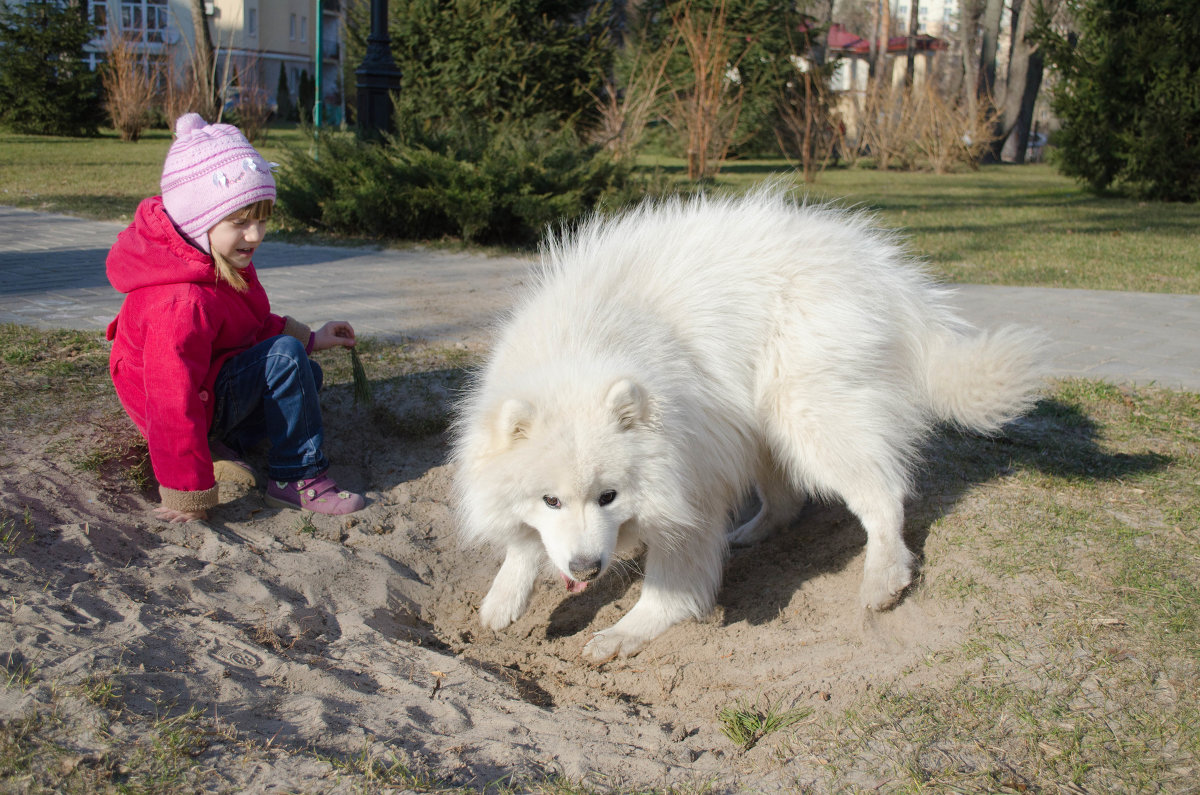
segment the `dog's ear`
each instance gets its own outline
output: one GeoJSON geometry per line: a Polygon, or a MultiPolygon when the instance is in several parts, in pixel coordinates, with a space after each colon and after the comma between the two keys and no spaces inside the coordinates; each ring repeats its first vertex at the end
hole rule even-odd
{"type": "Polygon", "coordinates": [[[494,440],[501,449],[506,449],[518,439],[527,438],[529,430],[534,418],[534,407],[526,401],[510,398],[501,405],[496,415],[494,427],[494,440]]]}
{"type": "Polygon", "coordinates": [[[609,388],[606,399],[607,406],[623,429],[629,429],[646,421],[649,416],[649,399],[644,389],[640,385],[628,378],[622,378],[617,381],[609,388]]]}

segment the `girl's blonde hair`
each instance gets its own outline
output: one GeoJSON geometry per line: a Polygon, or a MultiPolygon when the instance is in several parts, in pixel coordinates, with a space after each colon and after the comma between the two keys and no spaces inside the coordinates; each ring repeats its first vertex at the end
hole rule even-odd
{"type": "MultiPolygon", "coordinates": [[[[248,287],[247,283],[240,270],[214,249],[211,253],[213,260],[218,279],[224,280],[238,292],[245,292],[248,287]]],[[[274,201],[270,199],[261,199],[231,214],[225,218],[236,217],[242,220],[264,221],[269,219],[273,213],[274,201]]]]}

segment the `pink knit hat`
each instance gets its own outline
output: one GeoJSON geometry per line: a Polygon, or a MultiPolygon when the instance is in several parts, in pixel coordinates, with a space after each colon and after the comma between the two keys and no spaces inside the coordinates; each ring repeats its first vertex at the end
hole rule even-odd
{"type": "Polygon", "coordinates": [[[211,254],[207,232],[227,215],[262,199],[276,199],[276,189],[269,165],[235,126],[224,124],[208,124],[196,112],[179,116],[175,126],[176,137],[167,154],[161,181],[163,204],[168,214],[183,234],[205,252],[211,254]]]}

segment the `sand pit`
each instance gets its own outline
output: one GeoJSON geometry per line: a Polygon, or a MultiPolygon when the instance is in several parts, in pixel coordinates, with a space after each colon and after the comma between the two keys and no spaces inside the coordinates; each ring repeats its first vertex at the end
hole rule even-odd
{"type": "MultiPolygon", "coordinates": [[[[852,516],[839,507],[810,506],[791,532],[731,556],[717,610],[709,620],[678,625],[636,657],[593,667],[577,656],[591,633],[610,624],[638,598],[637,560],[580,595],[571,595],[547,572],[526,615],[503,634],[481,628],[475,610],[497,567],[493,554],[457,545],[449,507],[445,441],[441,434],[418,440],[381,437],[341,389],[326,395],[336,473],[348,487],[367,490],[371,505],[351,518],[310,517],[265,506],[260,491],[230,486],[210,522],[168,526],[147,518],[148,496],[80,473],[59,457],[44,455],[54,442],[36,434],[7,438],[3,502],[31,513],[38,538],[0,562],[9,619],[0,630],[0,644],[36,666],[40,680],[70,683],[110,671],[127,709],[142,715],[191,707],[233,729],[238,742],[205,753],[238,755],[238,743],[291,751],[241,767],[214,761],[229,784],[248,789],[320,790],[330,772],[314,757],[400,749],[447,784],[477,786],[508,777],[538,780],[554,773],[612,786],[713,780],[755,788],[815,776],[808,763],[771,754],[772,738],[743,754],[720,732],[717,711],[739,700],[771,699],[821,712],[844,709],[873,682],[885,681],[959,637],[967,620],[922,599],[919,590],[896,609],[867,622],[855,605],[865,535],[852,516]]],[[[2,708],[11,716],[27,705],[10,690],[2,708]]]]}
{"type": "MultiPolygon", "coordinates": [[[[30,528],[32,539],[0,557],[1,644],[10,671],[36,671],[27,687],[9,687],[0,698],[0,717],[10,721],[57,701],[79,760],[102,759],[120,732],[149,731],[154,719],[190,710],[211,729],[196,754],[205,788],[234,791],[336,791],[349,786],[337,761],[363,756],[397,760],[446,786],[477,788],[499,781],[546,781],[561,776],[601,789],[686,784],[753,791],[822,781],[821,761],[777,732],[745,752],[722,734],[717,711],[740,702],[810,709],[809,722],[846,709],[871,687],[891,681],[964,636],[970,617],[961,603],[947,607],[916,589],[895,610],[868,618],[856,607],[865,533],[842,507],[810,505],[792,528],[758,547],[733,551],[713,616],[676,626],[634,658],[592,667],[578,657],[584,642],[631,607],[639,594],[638,560],[628,562],[582,594],[568,595],[555,575],[545,573],[526,615],[502,634],[481,628],[476,609],[499,564],[494,552],[460,547],[451,516],[445,434],[420,434],[421,418],[442,416],[463,378],[460,370],[437,370],[380,383],[375,399],[409,424],[397,432],[354,404],[348,384],[335,385],[323,394],[330,453],[339,482],[369,495],[368,508],[347,518],[320,517],[266,507],[260,489],[223,485],[221,504],[209,522],[167,526],[149,517],[156,497],[105,471],[81,471],[78,457],[125,421],[111,396],[90,415],[49,428],[8,428],[3,433],[0,498],[12,526],[30,528]],[[95,698],[64,698],[97,682],[111,682],[121,713],[95,698]]],[[[481,354],[487,340],[474,336],[459,345],[481,354]]],[[[919,537],[927,520],[908,523],[919,537]]]]}

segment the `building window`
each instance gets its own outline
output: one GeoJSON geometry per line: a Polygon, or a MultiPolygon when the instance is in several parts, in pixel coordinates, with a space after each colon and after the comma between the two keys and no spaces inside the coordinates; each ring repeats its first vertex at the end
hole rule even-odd
{"type": "Polygon", "coordinates": [[[300,32],[300,38],[301,42],[308,42],[307,29],[307,17],[301,15],[299,28],[300,32]]]}
{"type": "Polygon", "coordinates": [[[247,35],[253,37],[257,36],[258,21],[256,8],[248,8],[246,12],[246,27],[247,35]]]}
{"type": "Polygon", "coordinates": [[[107,3],[103,0],[97,0],[91,4],[91,20],[96,29],[97,38],[105,38],[107,31],[107,3]]]}
{"type": "Polygon", "coordinates": [[[121,31],[131,34],[142,41],[150,43],[163,43],[166,39],[168,20],[168,0],[121,0],[121,31]]]}
{"type": "Polygon", "coordinates": [[[294,41],[296,38],[296,27],[297,19],[295,14],[291,14],[289,18],[289,39],[294,41]]]}

